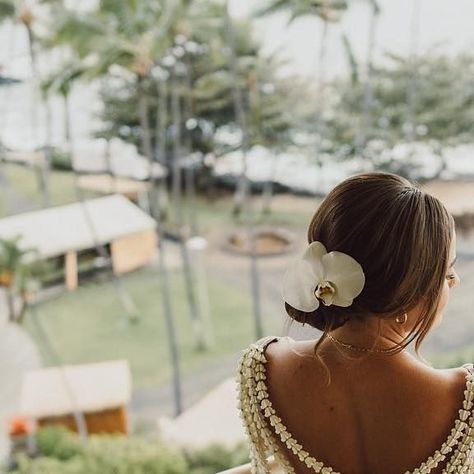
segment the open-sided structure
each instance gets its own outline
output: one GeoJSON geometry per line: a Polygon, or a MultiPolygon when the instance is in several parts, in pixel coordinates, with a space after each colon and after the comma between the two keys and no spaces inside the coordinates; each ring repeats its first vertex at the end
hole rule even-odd
{"type": "Polygon", "coordinates": [[[88,433],[128,433],[127,407],[131,397],[131,378],[129,364],[124,360],[91,364],[48,368],[30,371],[24,375],[20,400],[20,413],[35,420],[39,426],[58,424],[65,426],[75,431],[77,430],[74,413],[79,412],[84,415],[88,433]]]}
{"type": "Polygon", "coordinates": [[[98,245],[109,247],[112,267],[115,274],[122,274],[138,268],[150,262],[156,251],[157,238],[155,220],[123,196],[119,195],[113,195],[77,203],[39,210],[0,219],[0,238],[11,238],[21,235],[20,246],[24,249],[35,249],[35,258],[43,260],[59,259],[64,268],[65,283],[68,289],[75,289],[78,284],[78,264],[80,257],[96,249],[98,245]]]}

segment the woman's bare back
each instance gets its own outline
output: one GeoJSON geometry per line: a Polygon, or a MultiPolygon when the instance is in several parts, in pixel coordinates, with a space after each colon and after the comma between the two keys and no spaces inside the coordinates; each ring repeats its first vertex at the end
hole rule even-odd
{"type": "MultiPolygon", "coordinates": [[[[391,356],[369,356],[358,362],[345,358],[329,344],[321,346],[321,352],[331,374],[331,385],[327,385],[326,373],[319,360],[311,356],[315,341],[295,341],[289,338],[283,338],[268,345],[265,352],[267,360],[266,372],[269,395],[275,409],[291,434],[318,460],[344,474],[399,474],[416,468],[439,448],[447,438],[457,418],[463,401],[467,373],[463,368],[440,370],[429,368],[407,353],[391,356]]],[[[285,449],[297,473],[306,474],[312,472],[285,449]]],[[[432,473],[441,473],[443,465],[439,465],[432,473]]]]}

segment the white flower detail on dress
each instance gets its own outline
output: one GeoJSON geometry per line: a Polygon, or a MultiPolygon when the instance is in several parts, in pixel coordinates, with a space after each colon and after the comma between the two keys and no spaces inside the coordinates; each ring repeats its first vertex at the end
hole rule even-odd
{"type": "Polygon", "coordinates": [[[361,265],[354,259],[345,253],[334,251],[328,253],[324,245],[320,241],[311,243],[301,258],[291,263],[286,272],[283,282],[282,294],[283,300],[296,309],[305,312],[315,311],[320,306],[320,300],[327,306],[334,305],[344,307],[350,306],[355,298],[360,294],[365,284],[365,276],[361,265]]]}

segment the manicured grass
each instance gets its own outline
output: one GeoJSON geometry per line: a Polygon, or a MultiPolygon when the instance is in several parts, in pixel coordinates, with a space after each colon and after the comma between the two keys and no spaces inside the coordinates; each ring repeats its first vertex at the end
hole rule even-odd
{"type": "MultiPolygon", "coordinates": [[[[190,209],[186,216],[191,212],[196,214],[200,232],[205,232],[211,228],[218,226],[234,226],[243,222],[242,218],[236,220],[232,215],[233,201],[232,194],[214,199],[198,196],[195,207],[190,209]]],[[[310,216],[307,210],[296,207],[290,211],[280,209],[274,205],[270,214],[262,214],[262,200],[255,196],[252,201],[250,215],[253,221],[257,224],[299,226],[306,226],[310,216]]],[[[42,207],[42,198],[38,183],[36,174],[29,168],[13,164],[4,164],[3,169],[12,187],[23,197],[32,203],[33,207],[42,207]]],[[[50,175],[50,181],[51,205],[59,205],[71,203],[77,201],[74,183],[74,175],[70,172],[51,170],[50,175]]],[[[4,215],[8,210],[5,203],[0,202],[0,215],[4,215]]],[[[95,197],[98,195],[88,192],[85,197],[95,197]]],[[[170,212],[174,212],[171,207],[170,212]]]]}
{"type": "MultiPolygon", "coordinates": [[[[7,177],[14,188],[26,198],[36,202],[41,203],[41,194],[39,189],[36,175],[34,171],[26,167],[10,164],[5,166],[7,177]]],[[[56,205],[70,203],[76,200],[73,177],[72,173],[52,170],[50,174],[50,183],[51,201],[52,205],[56,205]]]]}
{"type": "MultiPolygon", "coordinates": [[[[2,169],[9,183],[15,192],[23,199],[31,204],[32,209],[39,208],[43,205],[43,200],[39,186],[36,173],[31,169],[26,167],[14,164],[4,164],[2,169]]],[[[77,197],[74,182],[74,177],[72,173],[61,171],[51,170],[49,182],[50,200],[52,206],[67,204],[77,201],[77,197]]],[[[7,204],[0,201],[0,215],[4,215],[12,211],[7,208],[7,204]]],[[[91,193],[87,193],[84,197],[94,197],[98,195],[91,193]]]]}
{"type": "MultiPolygon", "coordinates": [[[[168,339],[163,314],[158,275],[155,270],[143,270],[123,277],[123,282],[136,304],[140,314],[140,321],[136,324],[129,323],[111,282],[89,283],[80,287],[76,292],[65,293],[56,299],[42,303],[38,306],[38,314],[55,350],[64,362],[69,364],[86,363],[123,358],[128,359],[131,363],[134,387],[148,387],[166,383],[171,376],[168,339]]],[[[249,292],[227,285],[215,278],[209,280],[209,293],[215,345],[206,352],[195,352],[191,320],[182,274],[176,272],[171,275],[171,299],[181,357],[182,369],[184,373],[205,368],[207,363],[229,360],[251,341],[255,339],[252,304],[249,292]]],[[[232,217],[232,195],[214,200],[198,197],[195,211],[199,221],[199,229],[202,235],[215,231],[224,232],[243,224],[232,217]]],[[[35,174],[30,169],[10,164],[3,168],[15,192],[35,208],[41,207],[42,200],[35,174]]],[[[67,172],[51,171],[50,186],[52,206],[76,201],[73,175],[67,172]]],[[[265,218],[265,224],[300,226],[307,222],[308,214],[301,209],[275,211],[265,218]]],[[[53,365],[54,361],[38,335],[28,314],[24,325],[38,342],[45,364],[53,365]]],[[[283,321],[276,321],[268,317],[264,323],[265,334],[280,334],[283,321]]],[[[4,212],[11,212],[5,205],[4,212]]]]}
{"type": "MultiPolygon", "coordinates": [[[[57,299],[42,303],[37,309],[42,324],[54,347],[65,363],[85,363],[126,358],[131,362],[134,388],[158,385],[166,382],[171,375],[168,340],[162,308],[158,274],[151,270],[144,270],[124,277],[123,282],[139,309],[140,321],[134,325],[129,323],[110,283],[88,284],[71,293],[66,293],[57,299]]],[[[235,354],[254,339],[250,296],[216,280],[209,281],[210,299],[215,344],[208,352],[197,352],[194,348],[193,335],[189,311],[186,301],[182,275],[176,272],[171,275],[171,298],[174,318],[184,373],[205,366],[206,362],[235,354]]],[[[37,341],[46,364],[53,363],[40,339],[28,314],[24,325],[37,341]]],[[[277,320],[273,324],[277,327],[268,327],[271,322],[266,321],[265,333],[276,333],[281,327],[277,320]]]]}
{"type": "Polygon", "coordinates": [[[210,199],[203,197],[198,197],[195,206],[198,224],[201,232],[205,232],[213,228],[230,229],[236,226],[245,225],[246,220],[251,219],[251,221],[257,225],[269,225],[284,226],[290,229],[296,227],[307,227],[311,215],[306,208],[298,208],[298,206],[291,210],[279,209],[278,205],[273,206],[271,212],[267,214],[262,214],[262,200],[257,196],[253,197],[249,212],[244,216],[236,218],[232,215],[233,204],[233,200],[232,196],[225,196],[218,199],[210,199]]]}

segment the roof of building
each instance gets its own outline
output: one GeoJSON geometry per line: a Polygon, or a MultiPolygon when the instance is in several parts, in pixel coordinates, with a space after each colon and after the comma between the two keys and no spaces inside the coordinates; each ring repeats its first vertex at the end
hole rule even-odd
{"type": "Polygon", "coordinates": [[[40,151],[28,151],[24,150],[22,151],[6,151],[2,157],[3,161],[19,164],[33,166],[42,166],[46,164],[45,153],[40,151]]]}
{"type": "Polygon", "coordinates": [[[67,415],[77,411],[89,413],[123,406],[129,403],[131,396],[131,375],[128,361],[123,360],[90,364],[39,369],[24,373],[20,400],[20,413],[26,416],[38,418],[67,415]]]}
{"type": "Polygon", "coordinates": [[[58,256],[70,251],[92,248],[99,244],[105,244],[122,237],[154,229],[156,225],[155,220],[137,206],[121,195],[112,195],[77,203],[44,209],[20,214],[0,219],[0,238],[12,238],[16,236],[21,236],[20,245],[23,249],[35,249],[42,258],[58,256]]]}
{"type": "Polygon", "coordinates": [[[111,176],[106,174],[101,174],[97,175],[85,175],[78,178],[78,184],[81,188],[104,194],[115,193],[123,194],[128,197],[132,197],[140,193],[147,192],[150,187],[150,184],[146,182],[127,178],[111,176]]]}

